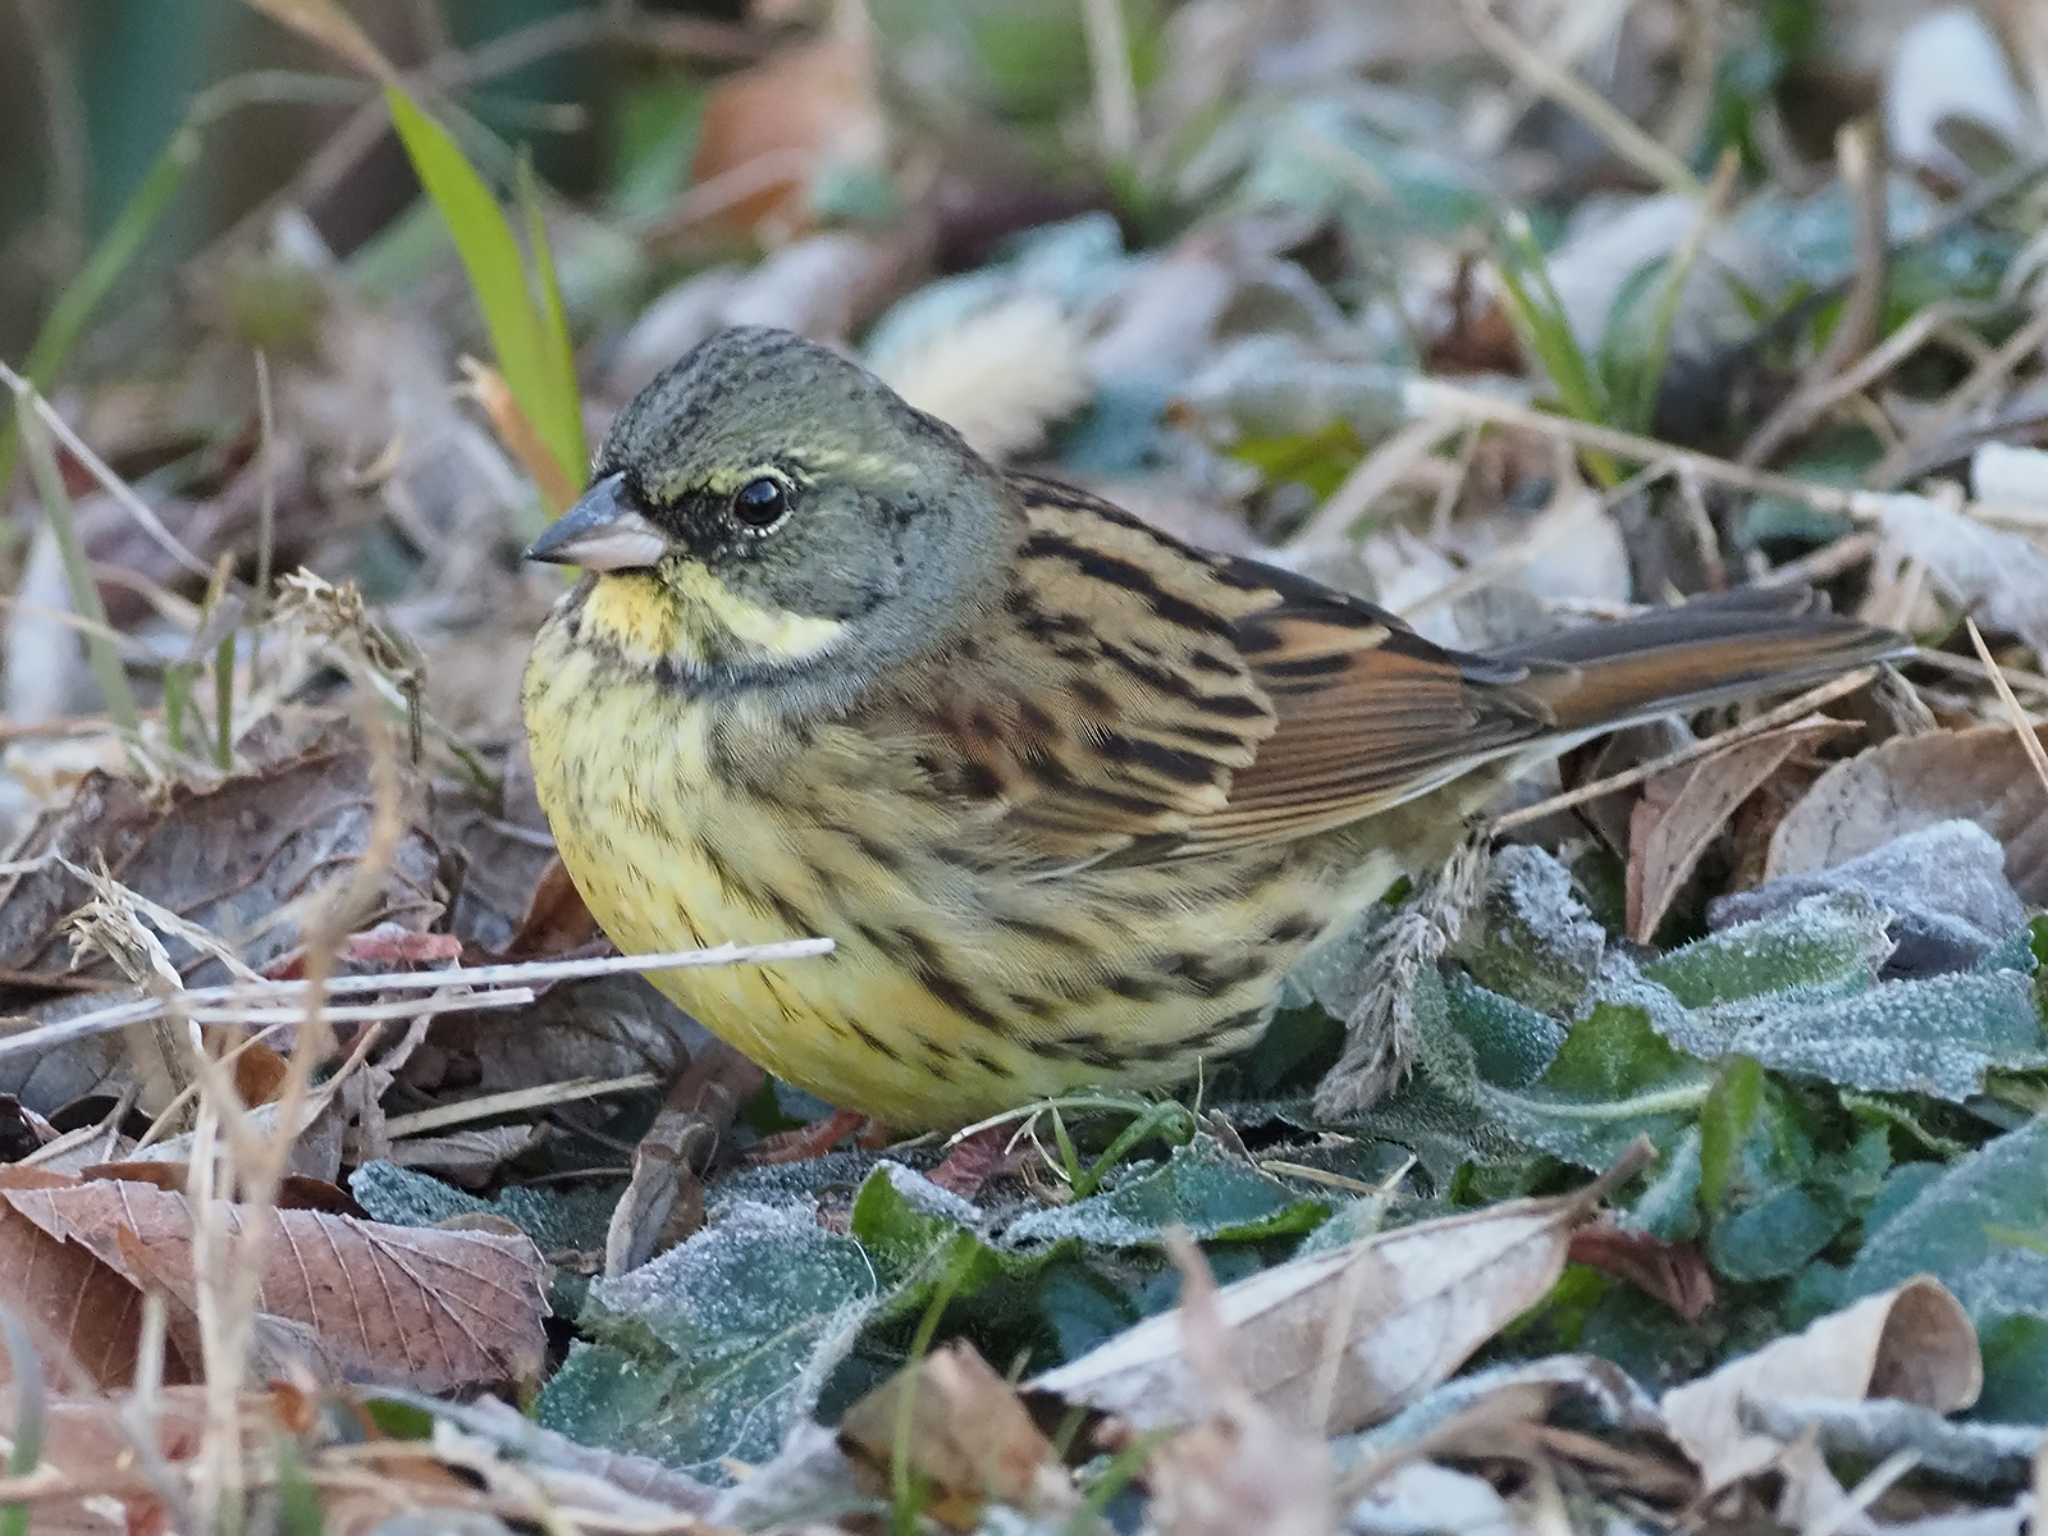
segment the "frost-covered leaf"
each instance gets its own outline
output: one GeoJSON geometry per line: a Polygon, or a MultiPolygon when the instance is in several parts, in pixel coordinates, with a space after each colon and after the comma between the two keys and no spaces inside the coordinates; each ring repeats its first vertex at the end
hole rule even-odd
{"type": "Polygon", "coordinates": [[[1709,922],[1716,930],[1766,917],[1825,891],[1858,891],[1892,915],[1889,928],[1896,946],[1885,967],[1888,974],[1923,975],[1963,968],[1981,959],[1999,941],[2021,925],[2025,913],[2005,874],[2003,848],[1983,829],[1970,821],[1950,820],[1916,830],[1832,868],[1774,879],[1757,889],[1718,897],[1708,905],[1709,922]]]}
{"type": "Polygon", "coordinates": [[[431,1176],[385,1161],[366,1163],[351,1174],[348,1189],[375,1219],[401,1225],[429,1227],[457,1216],[487,1214],[503,1217],[531,1237],[543,1251],[574,1249],[595,1252],[603,1251],[606,1227],[622,1186],[616,1180],[561,1186],[508,1186],[488,1200],[455,1188],[431,1176]]]}
{"type": "MultiPolygon", "coordinates": [[[[1766,873],[1772,879],[1834,868],[1887,844],[1904,834],[1958,818],[1973,821],[2002,846],[2006,876],[2022,901],[2034,906],[2048,905],[2048,797],[2023,746],[2008,725],[1898,737],[1829,769],[1778,826],[1772,837],[1766,873]]],[[[2033,601],[2048,603],[2046,583],[2033,590],[2033,601]]]]}
{"type": "Polygon", "coordinates": [[[585,1443],[650,1456],[666,1464],[711,1473],[723,1457],[760,1461],[774,1454],[788,1428],[811,1410],[831,1366],[846,1354],[882,1290],[872,1263],[857,1242],[822,1230],[810,1208],[743,1203],[725,1209],[718,1223],[636,1271],[594,1283],[579,1329],[599,1341],[575,1348],[539,1398],[539,1421],[585,1443]]]}
{"type": "MultiPolygon", "coordinates": [[[[1563,1271],[1569,1237],[1614,1183],[1637,1166],[1633,1158],[1613,1174],[1563,1198],[1507,1202],[1478,1212],[1414,1225],[1279,1265],[1225,1288],[1218,1299],[1251,1395],[1291,1424],[1308,1424],[1329,1393],[1319,1432],[1354,1428],[1418,1400],[1504,1325],[1543,1296],[1563,1271]]],[[[1032,1387],[1123,1416],[1140,1428],[1185,1424],[1203,1413],[1203,1394],[1180,1344],[1181,1318],[1177,1311],[1154,1316],[1088,1355],[1030,1382],[1032,1387]]]]}
{"type": "Polygon", "coordinates": [[[1549,853],[1524,845],[1509,845],[1494,856],[1480,912],[1457,953],[1481,985],[1540,1011],[1567,1016],[1576,1008],[1600,967],[1607,937],[1574,890],[1570,872],[1549,853]]]}
{"type": "Polygon", "coordinates": [[[2027,1236],[2048,1234],[2048,1117],[2041,1117],[1988,1143],[1928,1179],[1881,1224],[1876,1224],[1845,1275],[1849,1294],[1864,1294],[1896,1285],[1915,1274],[1928,1273],[1942,1280],[1981,1324],[2005,1315],[2024,1314],[2048,1318],[2048,1254],[2029,1244],[2027,1236]]]}
{"type": "Polygon", "coordinates": [[[1728,1048],[1756,1058],[1771,1069],[1860,1090],[1923,1094],[1957,1103],[1982,1091],[1989,1070],[2023,1070],[2048,1065],[2048,1036],[2032,979],[2017,972],[2002,971],[1985,974],[1959,974],[1888,983],[1858,995],[1813,1005],[1776,1008],[1732,1036],[1728,1048]]]}
{"type": "Polygon", "coordinates": [[[1687,1008],[1702,1008],[1799,988],[1814,990],[1857,989],[1870,983],[1892,948],[1882,911],[1861,894],[1845,892],[1807,898],[1789,911],[1721,931],[1643,965],[1643,977],[1669,990],[1687,1008]]]}
{"type": "Polygon", "coordinates": [[[1514,1138],[1583,1167],[1605,1167],[1639,1136],[1648,1136],[1660,1149],[1675,1146],[1705,1099],[1713,1077],[1712,1068],[1671,1048],[1656,1032],[1646,1009],[1603,1001],[1577,1023],[1543,1074],[1525,1088],[1513,1090],[1482,1081],[1476,1085],[1477,1099],[1488,1115],[1514,1138]]]}
{"type": "Polygon", "coordinates": [[[1168,1226],[1181,1226],[1198,1240],[1231,1242],[1305,1233],[1321,1223],[1331,1212],[1326,1201],[1303,1198],[1293,1189],[1220,1148],[1213,1140],[1203,1138],[1175,1149],[1163,1164],[1134,1170],[1106,1191],[1069,1205],[1026,1213],[1010,1225],[1005,1237],[1011,1244],[1074,1237],[1093,1247],[1115,1248],[1159,1245],[1168,1226]]]}

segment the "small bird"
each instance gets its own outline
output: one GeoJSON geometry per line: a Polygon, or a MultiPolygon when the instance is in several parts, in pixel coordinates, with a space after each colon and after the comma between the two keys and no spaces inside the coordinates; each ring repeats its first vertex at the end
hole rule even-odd
{"type": "Polygon", "coordinates": [[[1680,606],[1483,655],[1434,645],[1376,606],[1268,565],[1194,548],[1104,500],[1046,479],[1004,472],[853,362],[789,333],[753,327],[721,331],[673,365],[624,407],[597,454],[588,492],[526,555],[587,570],[542,626],[524,678],[523,704],[538,792],[567,871],[599,924],[626,953],[825,935],[837,942],[826,958],[653,974],[657,988],[770,1072],[850,1112],[904,1132],[951,1128],[1087,1085],[1162,1087],[1259,1040],[1285,970],[1402,878],[1430,874],[1468,836],[1468,818],[1516,771],[1615,726],[1814,681],[1911,650],[1900,635],[1826,614],[1805,590],[1762,590],[1680,606]]]}

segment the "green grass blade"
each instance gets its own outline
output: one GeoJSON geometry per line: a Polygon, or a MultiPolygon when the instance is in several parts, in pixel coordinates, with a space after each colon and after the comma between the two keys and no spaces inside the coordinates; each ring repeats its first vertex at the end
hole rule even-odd
{"type": "MultiPolygon", "coordinates": [[[[188,122],[174,132],[81,269],[61,293],[40,328],[22,371],[39,392],[46,393],[93,313],[141,249],[200,156],[201,136],[188,122]]],[[[0,433],[0,492],[10,483],[19,446],[18,425],[12,421],[0,433]]]]}
{"type": "Polygon", "coordinates": [[[33,396],[25,392],[16,399],[17,418],[30,469],[59,548],[74,611],[93,625],[86,633],[87,656],[114,723],[132,735],[140,731],[140,714],[115,647],[109,636],[105,611],[76,533],[71,500],[65,488],[49,438],[32,413],[33,396]]]}
{"type": "Polygon", "coordinates": [[[550,391],[546,413],[536,421],[536,428],[569,470],[568,484],[580,485],[589,460],[574,362],[574,353],[557,271],[546,231],[537,180],[528,154],[520,155],[515,186],[527,227],[528,243],[534,263],[539,307],[539,330],[550,391]]]}
{"type": "MultiPolygon", "coordinates": [[[[386,99],[393,123],[421,183],[450,232],[486,326],[499,369],[513,395],[570,481],[580,480],[583,468],[581,453],[565,454],[566,445],[581,441],[580,420],[570,433],[561,410],[551,405],[563,392],[555,382],[542,319],[530,289],[518,240],[497,199],[446,130],[395,86],[386,86],[386,99]]],[[[574,399],[573,380],[567,394],[574,399]]]]}

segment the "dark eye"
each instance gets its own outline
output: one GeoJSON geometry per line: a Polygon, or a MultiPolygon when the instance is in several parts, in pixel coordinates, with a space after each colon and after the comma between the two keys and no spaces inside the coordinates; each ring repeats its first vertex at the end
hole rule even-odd
{"type": "Polygon", "coordinates": [[[734,494],[732,501],[733,514],[740,523],[755,530],[765,531],[781,521],[790,510],[790,492],[782,482],[772,477],[763,476],[749,481],[734,494]]]}

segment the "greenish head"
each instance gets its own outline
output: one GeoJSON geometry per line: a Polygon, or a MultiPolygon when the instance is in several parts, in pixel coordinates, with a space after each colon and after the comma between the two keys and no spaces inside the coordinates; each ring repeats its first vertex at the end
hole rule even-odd
{"type": "Polygon", "coordinates": [[[859,365],[786,331],[741,326],[709,338],[649,384],[620,413],[596,456],[589,493],[527,551],[528,557],[600,571],[599,585],[621,580],[676,604],[677,667],[713,684],[773,683],[795,671],[825,668],[850,681],[919,652],[961,625],[988,599],[1007,553],[1010,498],[1002,478],[949,427],[916,410],[859,365]]]}

